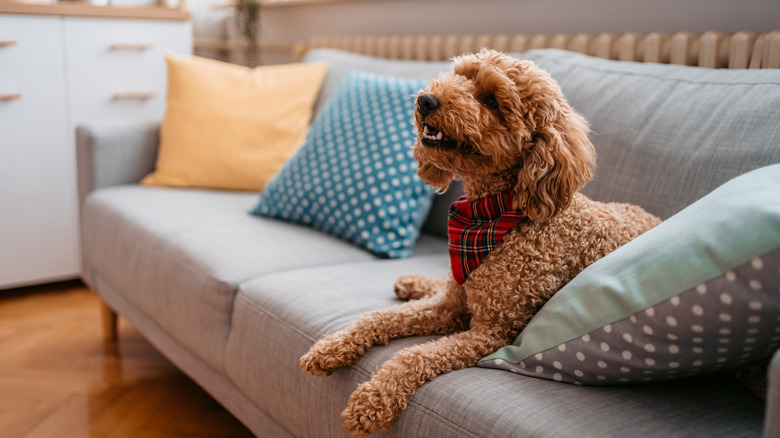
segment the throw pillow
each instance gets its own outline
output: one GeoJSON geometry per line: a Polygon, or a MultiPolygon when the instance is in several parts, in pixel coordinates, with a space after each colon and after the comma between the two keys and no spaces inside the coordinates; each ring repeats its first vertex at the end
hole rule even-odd
{"type": "Polygon", "coordinates": [[[412,120],[415,102],[412,94],[425,87],[426,81],[396,78],[363,71],[354,71],[345,78],[314,120],[305,143],[263,190],[253,213],[307,225],[347,240],[382,256],[395,258],[406,257],[411,253],[431,203],[433,192],[416,174],[416,165],[411,148],[416,138],[412,120]]]}
{"type": "Polygon", "coordinates": [[[616,384],[663,380],[741,366],[771,356],[780,346],[780,179],[780,165],[772,165],[735,178],[651,230],[590,266],[556,294],[534,317],[514,343],[483,359],[479,366],[504,369],[522,374],[578,384],[616,384]]]}
{"type": "Polygon", "coordinates": [[[251,68],[198,57],[181,57],[167,56],[168,78],[167,105],[160,132],[160,146],[155,171],[142,180],[142,184],[152,186],[189,187],[252,191],[259,191],[303,142],[311,119],[313,104],[327,69],[325,63],[275,65],[251,68]]]}

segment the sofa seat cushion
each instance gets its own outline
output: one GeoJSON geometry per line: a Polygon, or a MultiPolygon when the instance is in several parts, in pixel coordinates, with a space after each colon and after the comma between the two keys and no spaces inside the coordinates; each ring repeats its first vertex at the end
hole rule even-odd
{"type": "MultiPolygon", "coordinates": [[[[491,369],[470,368],[439,376],[417,391],[391,430],[376,436],[443,437],[494,437],[517,436],[540,437],[627,436],[711,436],[716,437],[761,436],[763,405],[734,380],[723,374],[642,385],[609,387],[585,387],[523,376],[491,369]]],[[[395,259],[305,269],[269,275],[243,284],[237,295],[226,359],[227,375],[258,407],[281,424],[287,424],[293,436],[345,437],[340,416],[351,392],[385,361],[402,348],[434,339],[430,337],[415,337],[392,341],[389,345],[375,347],[355,364],[337,371],[329,377],[315,377],[302,373],[298,360],[315,341],[327,333],[341,329],[362,313],[400,303],[393,295],[392,287],[396,277],[411,273],[446,275],[449,269],[446,254],[395,259]]]]}
{"type": "MultiPolygon", "coordinates": [[[[87,198],[83,211],[83,248],[85,272],[96,271],[117,290],[128,293],[128,299],[207,363],[219,370],[223,369],[224,350],[230,327],[231,311],[237,286],[244,281],[267,274],[313,266],[372,260],[375,256],[348,243],[308,228],[270,219],[254,217],[248,213],[258,196],[254,193],[140,187],[136,186],[116,186],[95,191],[87,198]]],[[[446,251],[446,242],[425,236],[418,244],[418,251],[446,251]]]]}

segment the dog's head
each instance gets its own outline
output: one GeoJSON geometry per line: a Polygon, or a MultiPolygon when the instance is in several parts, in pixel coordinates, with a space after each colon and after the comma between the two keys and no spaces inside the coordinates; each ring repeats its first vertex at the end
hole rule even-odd
{"type": "Polygon", "coordinates": [[[492,50],[483,50],[477,54],[464,55],[454,59],[453,71],[441,75],[417,96],[415,116],[418,138],[414,150],[419,176],[427,183],[444,191],[457,174],[464,180],[466,187],[479,197],[495,194],[511,187],[515,190],[514,207],[522,209],[529,218],[536,221],[544,221],[554,216],[569,205],[573,194],[590,180],[595,157],[588,135],[587,122],[569,107],[556,81],[531,61],[519,60],[492,50]]]}

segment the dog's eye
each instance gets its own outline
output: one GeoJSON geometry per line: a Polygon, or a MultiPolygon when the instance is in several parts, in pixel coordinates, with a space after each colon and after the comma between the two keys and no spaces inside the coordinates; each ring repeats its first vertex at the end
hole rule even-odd
{"type": "Polygon", "coordinates": [[[495,96],[493,95],[489,95],[487,96],[486,96],[482,99],[483,103],[489,107],[493,108],[497,108],[498,106],[498,102],[495,96]]]}

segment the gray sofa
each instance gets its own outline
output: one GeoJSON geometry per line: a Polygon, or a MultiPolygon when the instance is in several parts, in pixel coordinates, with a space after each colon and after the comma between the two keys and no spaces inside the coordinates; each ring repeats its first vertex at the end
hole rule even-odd
{"type": "MultiPolygon", "coordinates": [[[[411,273],[446,275],[449,268],[445,227],[447,205],[457,193],[457,187],[437,198],[413,255],[405,259],[382,259],[344,241],[303,226],[248,215],[258,194],[204,190],[147,188],[136,183],[154,168],[159,124],[112,123],[80,126],[77,133],[84,280],[108,305],[142,332],[158,349],[260,437],[346,437],[340,414],[351,392],[396,351],[431,338],[406,338],[375,348],[356,363],[324,379],[303,374],[298,360],[319,337],[342,328],[363,312],[399,303],[391,289],[396,277],[411,273]]],[[[595,178],[583,191],[594,199],[635,203],[666,219],[736,175],[780,161],[780,71],[719,71],[688,67],[614,62],[556,50],[541,50],[522,54],[548,70],[560,83],[571,104],[591,122],[599,162],[595,178]]],[[[660,383],[614,386],[577,386],[487,368],[470,368],[443,375],[421,387],[392,428],[377,436],[434,437],[740,437],[780,437],[780,354],[770,364],[767,403],[754,396],[727,371],[660,383]]],[[[310,51],[305,61],[326,60],[330,67],[315,109],[319,109],[342,77],[352,68],[426,80],[449,68],[448,64],[384,60],[325,49],[310,51]]]]}

